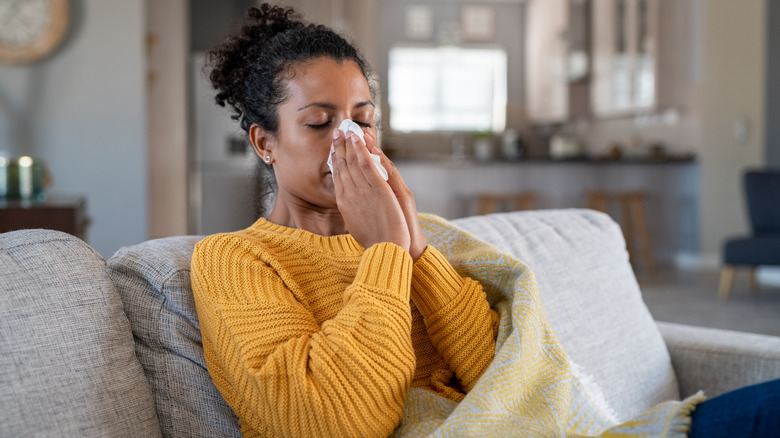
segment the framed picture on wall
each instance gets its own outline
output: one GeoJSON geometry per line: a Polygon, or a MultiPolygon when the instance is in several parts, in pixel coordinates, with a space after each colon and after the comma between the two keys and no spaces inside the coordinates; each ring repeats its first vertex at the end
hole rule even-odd
{"type": "Polygon", "coordinates": [[[433,15],[431,7],[426,5],[411,5],[406,8],[405,25],[405,29],[406,37],[411,40],[427,40],[432,38],[433,34],[433,15]]]}
{"type": "Polygon", "coordinates": [[[495,40],[495,11],[493,7],[488,5],[463,5],[460,10],[460,18],[461,36],[464,41],[469,41],[482,42],[495,40]]]}

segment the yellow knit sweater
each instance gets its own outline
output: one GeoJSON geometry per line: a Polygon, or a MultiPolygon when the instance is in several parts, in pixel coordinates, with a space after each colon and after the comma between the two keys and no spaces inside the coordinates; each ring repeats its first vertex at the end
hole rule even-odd
{"type": "Polygon", "coordinates": [[[388,242],[365,249],[349,235],[325,237],[259,219],[252,227],[233,233],[210,236],[196,245],[192,262],[192,283],[201,329],[206,362],[213,381],[238,417],[245,437],[264,436],[388,436],[401,419],[409,386],[426,388],[458,402],[470,390],[493,359],[498,320],[478,282],[459,276],[442,254],[430,245],[414,264],[408,252],[388,242]]]}

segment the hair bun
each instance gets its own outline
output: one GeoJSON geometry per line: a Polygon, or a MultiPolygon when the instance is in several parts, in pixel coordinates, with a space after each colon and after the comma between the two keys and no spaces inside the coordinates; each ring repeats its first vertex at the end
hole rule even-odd
{"type": "Polygon", "coordinates": [[[245,26],[245,28],[253,29],[257,29],[264,33],[268,39],[279,33],[286,31],[293,28],[303,26],[300,16],[291,8],[285,8],[278,6],[265,3],[258,8],[250,8],[246,14],[248,19],[254,20],[254,22],[245,26]]]}

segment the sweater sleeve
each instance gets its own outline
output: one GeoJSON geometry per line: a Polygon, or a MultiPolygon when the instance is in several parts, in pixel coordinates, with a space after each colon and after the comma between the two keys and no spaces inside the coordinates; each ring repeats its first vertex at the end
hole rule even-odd
{"type": "Polygon", "coordinates": [[[225,238],[199,242],[193,257],[191,273],[207,365],[216,386],[239,417],[243,431],[248,428],[260,436],[388,436],[400,420],[415,368],[415,359],[410,335],[411,321],[409,298],[412,264],[410,255],[397,245],[385,243],[375,245],[364,251],[354,282],[345,289],[342,310],[320,326],[309,311],[294,298],[275,269],[236,245],[225,245],[225,238]]]}
{"type": "Polygon", "coordinates": [[[466,392],[470,390],[494,358],[495,344],[498,327],[498,315],[489,305],[481,285],[472,279],[461,277],[442,254],[430,244],[421,257],[414,263],[411,294],[411,298],[423,316],[428,333],[435,347],[466,392]]]}

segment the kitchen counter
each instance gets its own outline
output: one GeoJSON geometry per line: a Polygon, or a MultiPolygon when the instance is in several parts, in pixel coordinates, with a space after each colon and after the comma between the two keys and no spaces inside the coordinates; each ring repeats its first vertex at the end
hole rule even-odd
{"type": "MultiPolygon", "coordinates": [[[[454,162],[448,157],[428,157],[418,160],[394,160],[405,181],[414,194],[419,211],[433,213],[449,219],[475,214],[477,209],[476,196],[483,193],[505,194],[532,191],[536,196],[536,208],[585,208],[585,192],[592,190],[626,191],[641,190],[647,193],[645,209],[658,263],[670,262],[679,252],[689,252],[698,248],[698,165],[693,157],[680,157],[663,161],[639,160],[606,160],[588,159],[566,160],[534,159],[509,162],[505,161],[480,162],[471,160],[454,162]]],[[[611,216],[619,217],[617,210],[611,216]]]]}
{"type": "Polygon", "coordinates": [[[394,163],[400,163],[404,164],[411,163],[428,163],[457,166],[462,165],[512,165],[545,164],[609,164],[613,165],[632,164],[644,164],[648,165],[671,164],[687,164],[696,162],[696,157],[691,155],[668,156],[655,158],[647,158],[643,157],[614,159],[594,157],[582,157],[567,159],[554,159],[543,157],[537,157],[511,161],[509,160],[498,159],[486,161],[481,161],[473,159],[454,160],[448,155],[431,155],[412,158],[401,158],[393,159],[394,163]]]}

